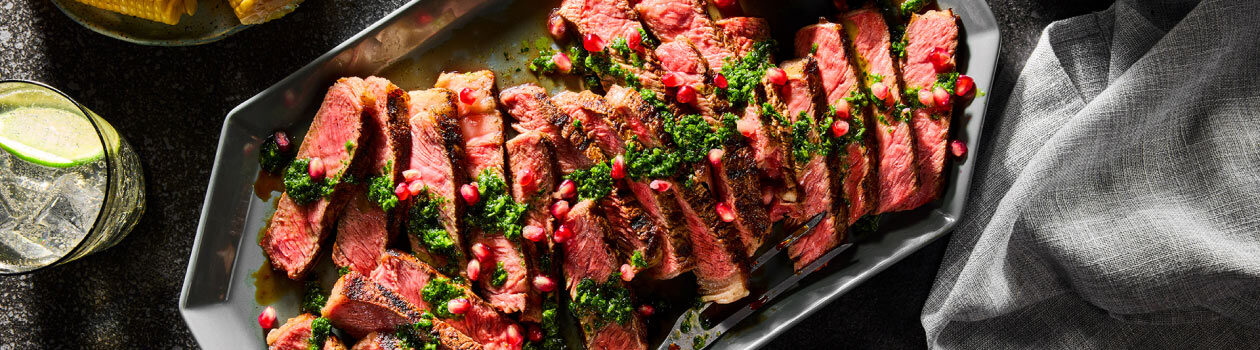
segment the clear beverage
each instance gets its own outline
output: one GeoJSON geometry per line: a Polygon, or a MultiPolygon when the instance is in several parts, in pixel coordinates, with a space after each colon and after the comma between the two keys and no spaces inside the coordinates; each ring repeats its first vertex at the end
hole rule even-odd
{"type": "Polygon", "coordinates": [[[66,263],[117,244],[135,225],[144,211],[143,178],[138,159],[131,147],[106,121],[60,92],[42,84],[23,81],[0,81],[0,216],[0,274],[26,273],[44,267],[66,263]]]}

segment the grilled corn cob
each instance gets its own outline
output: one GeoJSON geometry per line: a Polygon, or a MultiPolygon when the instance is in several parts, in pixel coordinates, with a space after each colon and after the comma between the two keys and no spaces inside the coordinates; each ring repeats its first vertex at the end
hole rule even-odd
{"type": "Polygon", "coordinates": [[[302,0],[228,0],[239,20],[244,24],[258,24],[282,17],[295,10],[302,0]]]}
{"type": "Polygon", "coordinates": [[[76,0],[82,3],[113,12],[137,17],[172,25],[178,24],[182,14],[194,15],[197,5],[197,0],[76,0]]]}

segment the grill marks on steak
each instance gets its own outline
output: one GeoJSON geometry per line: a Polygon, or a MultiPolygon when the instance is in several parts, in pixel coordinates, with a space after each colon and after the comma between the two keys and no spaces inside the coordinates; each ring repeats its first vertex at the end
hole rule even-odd
{"type": "MultiPolygon", "coordinates": [[[[901,66],[902,77],[907,89],[932,89],[938,74],[953,72],[953,62],[958,42],[958,20],[951,10],[934,10],[912,16],[906,28],[906,56],[901,59],[901,66]],[[945,70],[938,71],[930,58],[932,51],[938,48],[944,49],[952,61],[945,70]]],[[[926,204],[939,197],[943,189],[943,169],[946,156],[947,141],[952,115],[952,98],[950,103],[944,106],[917,109],[912,112],[911,123],[915,138],[915,147],[920,189],[899,209],[910,210],[926,204]]]]}
{"type": "Polygon", "coordinates": [[[696,47],[712,69],[716,70],[722,67],[725,59],[732,56],[732,52],[728,47],[723,34],[705,12],[702,0],[643,0],[634,6],[645,24],[662,43],[668,43],[683,39],[687,40],[696,47]]]}
{"type": "Polygon", "coordinates": [[[350,350],[408,350],[409,346],[401,339],[397,337],[392,333],[373,332],[358,341],[350,350]]]}
{"type": "MultiPolygon", "coordinates": [[[[580,145],[579,149],[586,157],[590,164],[609,161],[614,157],[625,152],[624,145],[615,127],[607,121],[614,110],[603,97],[587,91],[576,93],[565,91],[551,98],[554,103],[574,121],[564,126],[561,133],[572,144],[580,145]]],[[[657,238],[666,235],[663,224],[646,215],[644,208],[626,186],[616,186],[607,196],[599,200],[600,208],[612,229],[612,239],[624,257],[620,260],[629,264],[634,253],[641,253],[650,267],[661,261],[661,248],[657,238]]]]}
{"type": "MultiPolygon", "coordinates": [[[[795,53],[802,57],[813,54],[819,67],[819,74],[826,103],[835,106],[843,99],[861,91],[856,69],[851,63],[845,49],[843,27],[834,23],[823,22],[805,27],[797,32],[795,38],[795,53]]],[[[834,171],[843,171],[843,177],[833,185],[847,205],[846,225],[852,225],[859,218],[871,212],[874,207],[874,180],[870,178],[873,172],[869,145],[873,143],[867,131],[860,142],[852,142],[845,146],[843,154],[832,154],[829,159],[834,171]]],[[[850,115],[864,125],[871,125],[870,110],[856,106],[851,106],[850,115]]],[[[857,132],[851,128],[850,132],[857,132]]]]}
{"type": "MultiPolygon", "coordinates": [[[[652,279],[671,279],[691,269],[690,247],[688,240],[689,234],[681,210],[672,194],[653,190],[642,180],[627,179],[626,184],[648,215],[655,219],[662,229],[656,239],[661,247],[660,262],[647,271],[652,279]]],[[[657,138],[660,126],[653,107],[647,104],[635,90],[617,85],[609,88],[605,98],[612,110],[605,121],[618,130],[622,140],[636,139],[645,149],[661,147],[661,141],[657,138]]],[[[669,183],[671,188],[675,187],[671,179],[657,179],[669,183]]]]}
{"type": "MultiPolygon", "coordinates": [[[[380,265],[371,275],[370,280],[396,293],[402,300],[423,310],[430,310],[437,307],[445,308],[447,305],[430,305],[423,300],[422,290],[432,280],[445,277],[433,268],[417,260],[408,254],[396,251],[389,251],[381,260],[380,265]]],[[[467,287],[460,285],[465,297],[471,304],[469,310],[459,318],[442,319],[443,322],[455,331],[466,336],[476,342],[484,345],[495,344],[503,346],[510,344],[507,334],[510,327],[519,327],[515,322],[500,313],[491,305],[477,296],[467,287]]]]}
{"type": "MultiPolygon", "coordinates": [[[[411,324],[420,320],[424,310],[403,299],[399,294],[359,273],[351,271],[337,281],[321,313],[330,320],[333,326],[346,332],[357,339],[374,332],[394,332],[398,326],[411,324]]],[[[482,349],[483,345],[450,325],[444,320],[434,318],[432,330],[438,341],[447,348],[466,350],[482,349]]]]}
{"type": "MultiPolygon", "coordinates": [[[[311,324],[317,317],[311,314],[302,314],[288,320],[278,328],[269,331],[266,337],[266,342],[269,350],[307,350],[309,345],[308,343],[312,334],[311,324]]],[[[336,336],[330,335],[320,349],[327,350],[345,350],[344,346],[336,336]]]]}
{"type": "MultiPolygon", "coordinates": [[[[290,279],[301,280],[314,264],[322,241],[344,207],[346,183],[340,183],[330,196],[305,205],[299,205],[283,193],[277,204],[277,208],[259,242],[274,268],[284,271],[290,279]]],[[[297,158],[319,157],[325,163],[327,178],[341,178],[345,174],[361,147],[346,147],[347,143],[362,145],[364,138],[364,96],[366,92],[366,83],[360,78],[343,78],[330,87],[298,151],[297,158]]]]}
{"type": "MultiPolygon", "coordinates": [[[[638,17],[627,0],[564,0],[556,12],[576,29],[580,35],[594,34],[610,45],[618,38],[626,39],[632,37],[632,33],[637,33],[642,27],[638,17]]],[[[648,52],[640,52],[639,55],[644,62],[642,66],[633,64],[618,55],[608,55],[612,62],[622,70],[630,72],[636,76],[639,84],[660,94],[665,90],[654,68],[658,65],[655,57],[648,52]]],[[[620,77],[605,75],[600,77],[605,87],[619,83],[620,77]]]]}
{"type": "MultiPolygon", "coordinates": [[[[573,237],[564,243],[565,251],[562,264],[568,290],[571,298],[577,298],[577,286],[583,280],[588,278],[597,283],[604,283],[612,279],[619,263],[605,240],[609,229],[604,221],[593,212],[594,203],[590,200],[581,200],[571,208],[563,224],[573,231],[573,237]]],[[[633,313],[627,324],[623,325],[612,321],[608,322],[602,327],[595,329],[596,320],[585,317],[579,320],[583,325],[587,348],[594,349],[647,349],[643,321],[639,314],[633,313]]],[[[625,283],[613,279],[613,281],[625,287],[625,283]]]]}
{"type": "Polygon", "coordinates": [[[549,98],[545,89],[532,83],[528,83],[506,89],[500,93],[500,99],[508,111],[517,121],[512,127],[520,132],[536,131],[546,136],[554,145],[556,164],[563,175],[587,166],[585,156],[578,152],[561,134],[561,128],[571,123],[567,114],[561,111],[549,98]]]}
{"type": "MultiPolygon", "coordinates": [[[[544,233],[542,244],[524,243],[525,256],[530,260],[527,283],[536,275],[549,275],[548,266],[541,266],[540,256],[552,254],[553,217],[548,209],[551,202],[550,194],[558,182],[553,169],[554,159],[551,143],[541,133],[534,131],[527,131],[516,136],[505,143],[509,164],[512,175],[512,197],[515,202],[527,204],[523,225],[541,228],[544,233]]],[[[530,287],[525,311],[521,316],[522,321],[542,322],[542,294],[530,287]]]]}
{"type": "MultiPolygon", "coordinates": [[[[473,103],[467,104],[463,101],[458,101],[460,122],[464,143],[466,174],[471,181],[475,181],[481,173],[486,172],[506,180],[505,161],[503,146],[504,123],[495,98],[495,78],[491,71],[484,70],[476,72],[462,73],[449,72],[440,74],[436,86],[462,93],[467,88],[474,98],[473,103]]],[[[530,289],[528,278],[529,262],[525,257],[521,242],[510,240],[500,232],[485,232],[475,228],[470,230],[473,244],[481,243],[491,251],[491,256],[482,262],[481,275],[478,279],[479,285],[486,293],[490,303],[502,312],[511,313],[525,310],[530,289]],[[492,285],[492,277],[500,263],[507,274],[507,282],[499,286],[492,285]]]]}
{"type": "MultiPolygon", "coordinates": [[[[803,162],[798,158],[797,175],[801,182],[804,197],[798,204],[792,219],[796,222],[803,222],[820,213],[824,213],[824,217],[820,224],[792,244],[788,249],[789,255],[794,260],[794,267],[799,270],[839,244],[846,226],[843,220],[836,221],[836,217],[845,218],[843,201],[838,203],[834,201],[833,177],[842,177],[842,173],[828,166],[827,156],[814,152],[803,162]]],[[[823,135],[819,135],[817,121],[821,113],[823,93],[819,76],[818,64],[812,56],[785,62],[780,66],[787,74],[787,82],[781,90],[787,107],[787,118],[795,123],[803,119],[808,121],[810,126],[804,142],[815,144],[820,143],[823,135]]]]}
{"type": "MultiPolygon", "coordinates": [[[[454,91],[435,87],[434,89],[410,92],[409,125],[411,132],[411,147],[409,168],[419,172],[419,180],[431,196],[442,199],[439,221],[457,247],[466,247],[459,219],[463,214],[464,204],[456,195],[458,186],[466,182],[466,176],[463,168],[463,138],[458,118],[454,91]]],[[[417,236],[408,234],[412,251],[422,260],[434,266],[444,267],[453,264],[458,268],[467,264],[467,255],[462,254],[452,257],[430,252],[417,236]]]]}
{"type": "Polygon", "coordinates": [[[919,188],[911,127],[900,119],[900,112],[893,109],[900,99],[900,87],[889,50],[890,45],[889,30],[880,13],[872,8],[867,8],[850,12],[843,17],[843,26],[853,47],[851,51],[868,87],[874,84],[876,75],[883,77],[882,81],[890,90],[891,102],[883,106],[872,106],[874,123],[868,130],[875,135],[879,155],[876,174],[878,193],[875,213],[891,212],[903,208],[919,188]]]}

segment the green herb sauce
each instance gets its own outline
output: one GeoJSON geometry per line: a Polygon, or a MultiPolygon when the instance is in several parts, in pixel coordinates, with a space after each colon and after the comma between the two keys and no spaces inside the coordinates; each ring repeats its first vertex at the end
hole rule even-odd
{"type": "Polygon", "coordinates": [[[405,349],[424,350],[437,350],[441,342],[432,335],[433,315],[428,312],[423,312],[420,320],[412,324],[406,325],[400,325],[396,328],[395,337],[401,340],[405,349]]]}
{"type": "Polygon", "coordinates": [[[955,89],[959,75],[956,71],[951,73],[939,73],[937,76],[937,80],[932,87],[939,87],[944,89],[951,95],[955,94],[955,89]]]}
{"type": "Polygon", "coordinates": [[[735,129],[735,118],[733,114],[726,113],[717,127],[708,123],[702,116],[693,114],[674,119],[665,119],[663,124],[665,132],[671,136],[680,160],[688,164],[702,161],[706,158],[709,150],[719,148],[729,143],[737,141],[736,135],[741,136],[735,129]]]}
{"type": "Polygon", "coordinates": [[[635,251],[631,257],[630,261],[632,265],[636,268],[643,269],[648,267],[648,265],[642,251],[635,251]]]}
{"type": "Polygon", "coordinates": [[[630,320],[634,311],[630,298],[629,290],[620,285],[620,275],[615,272],[605,283],[597,283],[588,277],[578,283],[576,295],[573,300],[572,309],[576,316],[593,316],[596,321],[595,329],[601,327],[608,322],[613,322],[624,325],[630,320]]]}
{"type": "Polygon", "coordinates": [[[580,199],[600,199],[610,194],[613,186],[613,180],[611,177],[611,168],[609,162],[600,162],[589,168],[576,170],[572,173],[564,177],[577,183],[577,194],[580,199]]]}
{"type": "Polygon", "coordinates": [[[478,177],[477,184],[480,194],[480,200],[475,204],[469,207],[466,214],[466,222],[486,232],[500,232],[507,238],[513,240],[519,240],[523,227],[520,223],[527,208],[525,204],[516,203],[510,196],[504,179],[498,174],[486,169],[478,177]]]}
{"type": "Polygon", "coordinates": [[[331,194],[339,181],[337,178],[327,177],[318,181],[311,179],[309,172],[310,159],[304,158],[293,161],[286,169],[283,176],[283,181],[285,185],[285,190],[290,198],[300,205],[304,205],[325,197],[331,194]]]}
{"type": "Polygon", "coordinates": [[[300,312],[307,313],[319,314],[321,309],[324,307],[328,299],[328,295],[326,294],[317,280],[305,281],[304,293],[302,302],[300,306],[300,312]]]}
{"type": "Polygon", "coordinates": [[[450,300],[465,297],[464,291],[458,283],[447,278],[443,277],[437,277],[429,282],[421,291],[422,299],[430,306],[430,310],[437,318],[444,319],[460,318],[462,315],[453,314],[448,310],[447,306],[450,300]]]}
{"type": "Polygon", "coordinates": [[[308,342],[307,350],[318,350],[322,348],[327,339],[332,334],[332,327],[329,319],[322,317],[318,317],[311,322],[311,335],[308,339],[307,344],[308,342]]]}
{"type": "Polygon", "coordinates": [[[294,158],[296,153],[291,146],[289,152],[282,152],[278,144],[275,140],[274,136],[266,139],[261,145],[259,155],[259,163],[262,169],[267,172],[273,174],[281,174],[285,168],[294,158]]]}
{"type": "Polygon", "coordinates": [[[638,144],[632,140],[627,143],[625,159],[628,170],[627,175],[631,178],[637,180],[647,178],[665,178],[672,177],[677,173],[678,167],[681,162],[676,153],[660,148],[644,149],[638,144]]]}
{"type": "Polygon", "coordinates": [[[923,9],[927,5],[928,1],[926,0],[907,0],[900,5],[901,16],[905,17],[909,17],[923,9]]]}
{"type": "Polygon", "coordinates": [[[409,219],[407,225],[407,233],[417,237],[422,246],[431,254],[447,257],[449,262],[463,255],[462,253],[449,233],[442,224],[440,220],[441,207],[446,203],[444,198],[434,195],[425,188],[416,198],[409,210],[409,219]]]}
{"type": "Polygon", "coordinates": [[[717,89],[717,95],[731,101],[733,110],[737,110],[751,102],[756,88],[761,85],[761,82],[767,68],[772,67],[769,58],[776,44],[772,39],[754,44],[753,50],[744,56],[735,59],[727,58],[720,72],[727,79],[727,87],[717,89]]]}
{"type": "Polygon", "coordinates": [[[397,206],[399,202],[397,195],[394,192],[394,183],[391,169],[384,172],[383,175],[373,177],[369,180],[368,197],[371,202],[375,204],[383,210],[387,212],[397,206]]]}
{"type": "Polygon", "coordinates": [[[497,264],[496,268],[492,274],[490,282],[492,286],[497,287],[502,287],[506,282],[508,275],[506,270],[504,267],[504,263],[500,261],[497,264]]]}

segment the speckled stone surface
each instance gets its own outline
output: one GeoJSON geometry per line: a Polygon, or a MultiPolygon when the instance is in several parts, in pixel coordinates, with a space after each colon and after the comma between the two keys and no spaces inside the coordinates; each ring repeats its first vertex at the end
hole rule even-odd
{"type": "MultiPolygon", "coordinates": [[[[340,0],[307,1],[295,13],[274,22],[251,28],[219,42],[195,47],[173,48],[140,46],[104,37],[77,25],[46,0],[0,0],[0,78],[18,78],[42,81],[64,90],[110,121],[135,148],[143,163],[147,184],[148,210],[135,231],[117,247],[70,264],[23,276],[0,277],[0,349],[119,348],[169,349],[198,347],[177,311],[177,302],[222,122],[229,110],[403,4],[403,0],[350,1],[340,0]]],[[[926,345],[918,317],[947,242],[941,239],[854,290],[770,344],[769,348],[918,348],[926,345]]],[[[1006,99],[1001,92],[1009,90],[1043,27],[1050,21],[1104,8],[1106,1],[1065,0],[989,0],[1003,31],[1002,55],[989,113],[1000,110],[1006,99]]]]}

